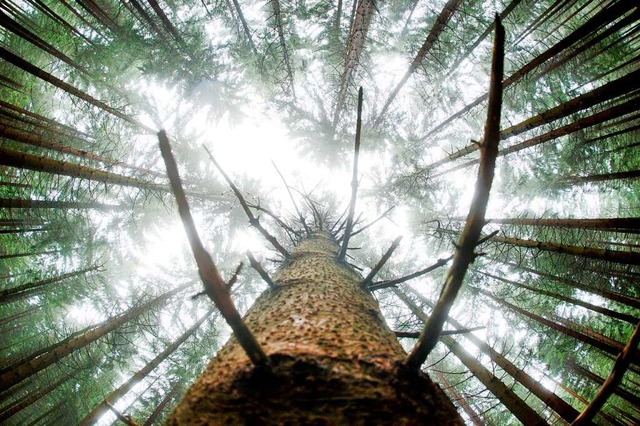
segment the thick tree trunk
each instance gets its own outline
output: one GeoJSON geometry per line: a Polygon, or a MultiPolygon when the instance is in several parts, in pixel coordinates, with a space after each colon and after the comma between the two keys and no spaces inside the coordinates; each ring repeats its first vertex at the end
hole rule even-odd
{"type": "Polygon", "coordinates": [[[336,261],[338,246],[326,233],[316,233],[302,241],[292,252],[291,261],[274,276],[277,286],[261,295],[244,319],[269,357],[269,368],[255,368],[234,338],[217,355],[179,404],[169,419],[169,424],[234,424],[261,423],[284,424],[316,423],[341,424],[366,423],[421,424],[463,424],[453,406],[440,389],[423,374],[407,370],[402,363],[406,355],[392,332],[385,324],[375,300],[360,284],[362,278],[347,266],[336,261]]]}

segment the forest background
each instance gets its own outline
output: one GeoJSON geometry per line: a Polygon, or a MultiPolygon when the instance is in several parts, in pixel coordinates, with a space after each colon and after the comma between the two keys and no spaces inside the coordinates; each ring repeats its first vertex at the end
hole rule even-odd
{"type": "MultiPolygon", "coordinates": [[[[6,0],[0,3],[0,289],[1,374],[0,419],[14,425],[78,422],[106,398],[115,408],[99,421],[113,423],[117,411],[148,425],[160,422],[230,333],[224,321],[198,293],[200,284],[168,186],[155,132],[164,128],[169,133],[199,230],[225,277],[231,277],[249,249],[269,272],[278,267],[279,257],[262,241],[202,148],[205,144],[238,184],[262,222],[286,245],[298,216],[273,161],[294,190],[292,194],[311,223],[315,204],[339,217],[349,200],[357,86],[365,90],[357,229],[382,218],[353,238],[350,262],[368,273],[398,234],[404,240],[370,288],[379,301],[388,323],[408,350],[422,325],[418,312],[428,312],[439,294],[446,266],[396,286],[388,282],[448,258],[470,205],[477,165],[477,139],[482,138],[494,14],[499,12],[507,31],[501,146],[484,234],[498,233],[484,243],[455,305],[447,328],[477,329],[443,339],[424,366],[473,424],[517,424],[520,403],[553,425],[565,423],[570,410],[536,395],[527,376],[579,412],[593,398],[638,322],[640,303],[639,79],[640,11],[630,0],[463,1],[268,1],[94,0],[90,1],[6,0]],[[486,386],[491,380],[502,382],[510,397],[486,386]]],[[[640,365],[636,359],[596,421],[603,424],[631,424],[640,418],[640,365]]],[[[267,286],[255,271],[244,267],[233,299],[243,312],[267,286]]]]}

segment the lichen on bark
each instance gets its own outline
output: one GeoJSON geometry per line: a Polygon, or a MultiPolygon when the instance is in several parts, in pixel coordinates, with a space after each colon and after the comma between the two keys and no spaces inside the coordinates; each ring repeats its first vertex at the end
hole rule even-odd
{"type": "Polygon", "coordinates": [[[169,424],[370,424],[463,424],[454,407],[441,390],[424,374],[408,370],[401,364],[406,354],[385,322],[374,298],[359,286],[362,278],[347,265],[335,260],[338,246],[328,234],[316,232],[296,246],[287,262],[274,277],[277,287],[264,292],[245,316],[245,321],[270,359],[270,369],[264,369],[253,365],[233,337],[220,351],[184,397],[170,417],[169,424]]]}

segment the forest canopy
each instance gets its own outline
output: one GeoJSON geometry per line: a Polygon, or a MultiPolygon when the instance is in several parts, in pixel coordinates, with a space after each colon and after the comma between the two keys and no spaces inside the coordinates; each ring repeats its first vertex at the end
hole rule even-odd
{"type": "MultiPolygon", "coordinates": [[[[519,424],[532,417],[550,424],[569,424],[595,397],[640,321],[640,66],[640,8],[630,0],[409,0],[297,1],[207,0],[7,0],[0,3],[0,423],[21,425],[87,422],[99,405],[98,423],[160,424],[232,332],[203,290],[159,149],[157,131],[166,130],[198,233],[225,280],[238,276],[231,295],[241,314],[270,286],[257,267],[250,267],[247,252],[272,276],[287,256],[263,237],[260,226],[289,252],[309,227],[326,226],[341,232],[350,199],[359,87],[363,93],[355,220],[345,260],[366,278],[398,236],[403,240],[366,287],[379,303],[386,322],[409,352],[436,302],[472,202],[487,111],[496,16],[505,28],[504,77],[498,155],[481,241],[438,343],[421,368],[446,392],[468,424],[519,424]],[[245,210],[220,169],[224,170],[247,202],[245,210]]],[[[630,366],[594,420],[598,424],[634,424],[640,417],[640,357],[636,345],[629,350],[630,366]]]]}

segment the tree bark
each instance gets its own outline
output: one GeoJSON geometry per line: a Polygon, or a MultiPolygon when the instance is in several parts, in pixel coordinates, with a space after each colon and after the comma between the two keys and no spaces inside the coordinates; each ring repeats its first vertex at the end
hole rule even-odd
{"type": "Polygon", "coordinates": [[[390,329],[386,326],[374,298],[360,286],[362,278],[346,265],[335,260],[338,246],[327,233],[314,233],[293,249],[291,262],[280,270],[274,279],[278,287],[261,294],[244,319],[269,357],[271,368],[254,367],[234,338],[224,346],[185,396],[170,417],[168,424],[221,423],[306,423],[351,424],[360,422],[409,424],[463,424],[453,406],[439,388],[423,374],[410,371],[403,367],[404,352],[390,329]]]}
{"type": "Polygon", "coordinates": [[[172,402],[173,398],[177,395],[180,390],[180,385],[175,385],[163,398],[153,411],[149,417],[142,426],[150,426],[154,425],[167,406],[172,402]]]}

